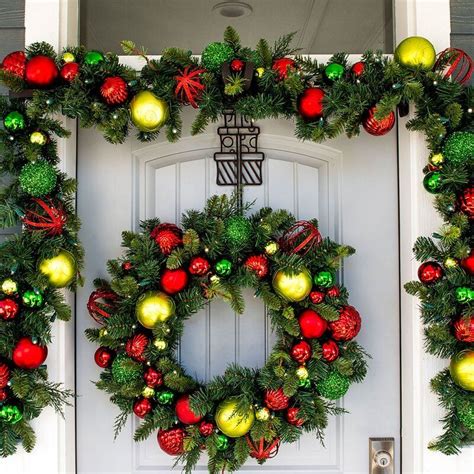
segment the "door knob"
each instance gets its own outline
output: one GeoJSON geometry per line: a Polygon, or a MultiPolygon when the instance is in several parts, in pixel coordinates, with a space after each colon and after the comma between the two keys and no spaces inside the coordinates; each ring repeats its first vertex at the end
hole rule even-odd
{"type": "Polygon", "coordinates": [[[394,438],[369,438],[369,474],[394,474],[394,438]]]}

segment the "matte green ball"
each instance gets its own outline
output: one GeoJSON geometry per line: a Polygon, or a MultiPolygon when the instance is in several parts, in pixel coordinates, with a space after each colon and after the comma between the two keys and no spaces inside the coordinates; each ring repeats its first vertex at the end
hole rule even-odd
{"type": "Polygon", "coordinates": [[[44,301],[43,294],[38,290],[28,290],[23,293],[22,297],[22,301],[24,305],[30,308],[38,308],[42,306],[44,301]]]}
{"type": "Polygon", "coordinates": [[[102,53],[98,51],[88,51],[84,57],[84,62],[89,65],[93,66],[98,64],[104,60],[104,57],[102,53]]]}
{"type": "Polygon", "coordinates": [[[317,388],[320,394],[324,397],[331,400],[335,400],[340,398],[345,395],[348,390],[350,384],[349,380],[346,376],[342,375],[338,372],[333,371],[328,374],[328,376],[317,384],[317,388]]]}
{"type": "Polygon", "coordinates": [[[23,191],[34,197],[41,197],[48,194],[55,188],[57,181],[57,175],[54,166],[45,161],[38,161],[34,162],[28,163],[22,167],[19,177],[19,182],[23,191]]]}
{"type": "Polygon", "coordinates": [[[130,358],[123,354],[117,356],[112,364],[112,375],[115,382],[123,384],[128,384],[136,381],[142,379],[142,369],[141,365],[130,358]]]}
{"type": "Polygon", "coordinates": [[[344,68],[341,64],[335,63],[330,63],[325,69],[325,74],[327,78],[334,81],[339,79],[343,76],[344,72],[344,68]]]}
{"type": "Polygon", "coordinates": [[[453,132],[447,139],[444,145],[444,157],[450,162],[456,164],[463,164],[474,158],[474,133],[470,132],[453,132]]]}
{"type": "Polygon", "coordinates": [[[457,413],[460,420],[466,428],[470,430],[474,430],[474,403],[468,401],[468,402],[459,405],[457,409],[457,413]]]}
{"type": "Polygon", "coordinates": [[[229,439],[223,434],[219,434],[217,438],[217,441],[216,446],[218,451],[224,451],[228,449],[229,445],[229,439]]]}
{"type": "Polygon", "coordinates": [[[462,304],[467,303],[468,303],[474,300],[474,290],[471,289],[467,287],[457,287],[455,291],[455,296],[457,301],[462,304]]]}
{"type": "Polygon", "coordinates": [[[174,393],[170,391],[160,391],[156,396],[157,401],[161,404],[164,405],[171,405],[174,399],[174,393]]]}
{"type": "Polygon", "coordinates": [[[441,173],[437,171],[433,171],[426,174],[423,180],[423,185],[426,191],[430,192],[428,193],[436,194],[440,192],[440,190],[442,182],[441,173]]]}
{"type": "Polygon", "coordinates": [[[318,286],[326,288],[331,287],[334,283],[334,277],[332,273],[328,271],[319,271],[314,277],[314,283],[318,286]]]}
{"type": "Polygon", "coordinates": [[[202,63],[206,69],[212,72],[218,72],[223,63],[230,61],[234,58],[234,52],[231,46],[226,43],[218,42],[211,43],[203,50],[201,58],[202,63]]]}
{"type": "Polygon", "coordinates": [[[26,124],[24,116],[19,112],[13,111],[8,113],[4,119],[4,125],[6,129],[12,132],[19,131],[23,130],[25,128],[26,124]]]}
{"type": "Polygon", "coordinates": [[[245,247],[249,243],[252,233],[252,226],[249,220],[242,216],[235,216],[228,219],[226,223],[225,235],[227,243],[233,248],[237,249],[245,247]]]}
{"type": "Polygon", "coordinates": [[[217,274],[221,276],[227,276],[231,274],[232,268],[232,263],[227,259],[221,259],[221,260],[217,262],[215,267],[216,271],[217,274]]]}

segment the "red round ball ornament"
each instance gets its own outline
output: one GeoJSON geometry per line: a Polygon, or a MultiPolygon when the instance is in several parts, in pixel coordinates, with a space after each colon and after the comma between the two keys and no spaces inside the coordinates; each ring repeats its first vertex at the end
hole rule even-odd
{"type": "Polygon", "coordinates": [[[310,292],[309,297],[312,303],[314,304],[318,304],[322,303],[325,297],[325,293],[317,290],[315,290],[310,292]]]}
{"type": "Polygon", "coordinates": [[[474,219],[474,186],[472,186],[467,188],[462,192],[458,198],[458,206],[460,211],[467,215],[468,219],[474,219]]]}
{"type": "Polygon", "coordinates": [[[464,84],[470,80],[473,70],[473,62],[469,55],[460,49],[454,48],[447,48],[438,54],[438,57],[433,68],[434,71],[439,71],[445,79],[449,78],[457,83],[464,84]]]}
{"type": "Polygon", "coordinates": [[[160,283],[163,290],[168,294],[174,294],[179,292],[183,290],[186,286],[188,282],[188,276],[185,270],[180,268],[175,270],[165,269],[161,277],[160,283]]]}
{"type": "Polygon", "coordinates": [[[258,278],[264,278],[268,273],[268,259],[263,255],[252,256],[248,257],[244,264],[247,269],[256,274],[258,278]]]}
{"type": "Polygon", "coordinates": [[[127,84],[123,78],[117,76],[106,78],[100,88],[100,93],[102,97],[108,105],[117,105],[121,104],[125,102],[128,96],[128,91],[127,84]]]}
{"type": "Polygon", "coordinates": [[[26,57],[25,53],[22,51],[16,51],[6,55],[2,62],[0,69],[5,71],[22,79],[23,79],[25,75],[26,57]]]}
{"type": "Polygon", "coordinates": [[[188,269],[189,273],[193,275],[201,276],[206,275],[209,271],[211,267],[209,262],[206,258],[198,256],[191,258],[191,260],[188,269]]]}
{"type": "Polygon", "coordinates": [[[335,298],[339,296],[340,296],[340,289],[338,286],[334,286],[330,288],[329,288],[326,293],[326,296],[331,298],[335,298]]]}
{"type": "Polygon", "coordinates": [[[144,362],[145,360],[143,354],[149,342],[149,338],[145,335],[139,332],[129,339],[126,344],[125,349],[128,356],[140,362],[144,362]]]}
{"type": "Polygon", "coordinates": [[[316,87],[306,89],[303,93],[299,98],[298,103],[298,111],[304,119],[309,121],[318,119],[323,116],[323,101],[325,94],[323,89],[316,87]]]}
{"type": "Polygon", "coordinates": [[[133,407],[133,411],[136,416],[140,418],[144,418],[146,415],[150,413],[152,409],[152,405],[151,401],[147,398],[141,398],[135,402],[133,407]]]}
{"type": "Polygon", "coordinates": [[[239,59],[235,59],[231,61],[230,65],[230,69],[234,72],[239,72],[243,70],[245,66],[245,62],[239,59]]]}
{"type": "Polygon", "coordinates": [[[24,337],[19,340],[14,348],[12,357],[14,364],[18,367],[25,369],[35,369],[42,365],[47,357],[48,351],[47,347],[36,344],[28,337],[24,337]]]}
{"type": "Polygon", "coordinates": [[[340,311],[339,319],[329,323],[330,330],[331,330],[333,339],[337,341],[348,341],[356,337],[360,330],[361,326],[361,318],[357,310],[351,306],[344,306],[340,311]]]}
{"type": "Polygon", "coordinates": [[[1,403],[7,400],[8,396],[7,390],[5,389],[0,389],[0,403],[1,403]]]}
{"type": "Polygon", "coordinates": [[[114,353],[111,349],[104,347],[100,347],[95,351],[94,358],[95,362],[99,367],[104,368],[110,367],[114,358],[115,354],[114,353]]]}
{"type": "Polygon", "coordinates": [[[281,80],[287,78],[288,74],[289,71],[295,69],[295,64],[296,64],[294,60],[290,58],[279,58],[281,59],[277,59],[273,62],[272,69],[277,72],[278,79],[281,80]]]}
{"type": "Polygon", "coordinates": [[[163,223],[155,227],[150,234],[151,238],[153,238],[163,254],[168,256],[173,250],[173,249],[182,244],[182,231],[174,224],[167,223],[163,223]]]}
{"type": "Polygon", "coordinates": [[[214,430],[214,426],[213,423],[205,421],[202,421],[200,424],[199,428],[199,432],[204,436],[206,437],[211,435],[212,434],[214,430]]]}
{"type": "Polygon", "coordinates": [[[471,249],[469,256],[461,260],[460,264],[469,274],[474,275],[474,249],[471,249]]]}
{"type": "Polygon", "coordinates": [[[158,371],[154,368],[153,367],[149,367],[145,372],[144,376],[143,377],[145,382],[147,386],[151,388],[155,388],[161,386],[163,383],[163,377],[162,373],[158,371]]]}
{"type": "Polygon", "coordinates": [[[304,419],[298,417],[300,409],[293,406],[286,411],[285,417],[288,422],[289,423],[295,426],[300,427],[304,424],[304,419]]]}
{"type": "Polygon", "coordinates": [[[0,363],[0,389],[7,387],[7,385],[10,379],[10,370],[7,364],[3,363],[0,363]]]}
{"type": "Polygon", "coordinates": [[[339,348],[336,342],[332,340],[328,340],[322,344],[322,358],[328,362],[331,362],[337,359],[339,355],[339,348]]]}
{"type": "Polygon", "coordinates": [[[351,71],[354,76],[359,77],[364,73],[365,67],[365,63],[361,61],[354,63],[351,68],[351,71]]]}
{"type": "Polygon", "coordinates": [[[0,319],[7,321],[14,319],[18,315],[19,311],[19,306],[17,302],[10,298],[5,298],[7,299],[0,300],[0,319]]]}
{"type": "Polygon", "coordinates": [[[363,120],[362,124],[365,130],[370,134],[376,136],[381,136],[387,134],[393,127],[395,123],[395,115],[393,111],[388,115],[384,118],[380,120],[375,118],[376,108],[377,107],[373,106],[367,112],[363,120]]]}
{"type": "Polygon", "coordinates": [[[178,427],[165,430],[160,429],[157,436],[159,446],[164,452],[170,455],[175,456],[184,453],[184,444],[185,432],[182,428],[178,427]]]}
{"type": "Polygon", "coordinates": [[[284,393],[282,388],[274,390],[265,390],[264,401],[265,405],[271,410],[276,411],[283,410],[288,408],[289,402],[289,398],[284,393]]]}
{"type": "Polygon", "coordinates": [[[291,352],[291,357],[296,361],[302,364],[309,360],[312,354],[312,350],[310,344],[305,341],[300,341],[292,347],[291,352]]]}
{"type": "Polygon", "coordinates": [[[182,423],[187,424],[195,424],[202,420],[203,416],[195,414],[192,410],[190,406],[190,398],[189,394],[187,394],[182,396],[177,400],[175,408],[176,416],[182,423]]]}
{"type": "Polygon", "coordinates": [[[25,71],[26,80],[30,86],[37,87],[47,87],[52,85],[58,76],[58,69],[53,59],[47,56],[39,55],[27,60],[25,71]]]}
{"type": "Polygon", "coordinates": [[[461,317],[455,321],[454,326],[454,332],[456,339],[462,342],[469,343],[474,343],[474,314],[466,317],[461,317]]]}
{"type": "Polygon", "coordinates": [[[327,321],[324,319],[317,313],[313,310],[307,309],[300,314],[298,319],[302,335],[306,338],[318,338],[322,336],[326,330],[328,326],[327,321]]]}
{"type": "Polygon", "coordinates": [[[122,270],[126,272],[127,272],[133,269],[133,264],[129,261],[124,261],[121,266],[122,270]]]}
{"type": "Polygon", "coordinates": [[[425,284],[431,284],[435,283],[441,279],[443,275],[443,269],[439,263],[432,261],[423,263],[418,270],[418,277],[421,282],[425,284]]]}
{"type": "Polygon", "coordinates": [[[63,80],[70,83],[76,78],[79,73],[80,68],[79,64],[74,62],[69,62],[71,63],[67,63],[63,66],[62,67],[60,71],[60,75],[63,80]]]}

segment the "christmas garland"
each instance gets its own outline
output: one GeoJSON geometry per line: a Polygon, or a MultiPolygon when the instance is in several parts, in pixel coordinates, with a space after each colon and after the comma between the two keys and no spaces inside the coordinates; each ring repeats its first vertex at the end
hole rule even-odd
{"type": "Polygon", "coordinates": [[[352,249],[322,238],[314,221],[296,221],[287,211],[265,208],[245,218],[235,195],[229,199],[226,195],[211,197],[203,211],[189,211],[182,216],[182,228],[154,219],[142,223],[142,233],[123,232],[124,258],[107,263],[112,279],[110,285],[100,279],[88,303],[90,314],[104,327],[87,331],[88,339],[101,345],[95,353],[96,364],[104,368],[97,386],[111,395],[111,401],[121,409],[115,426],[117,433],[132,412],[144,420],[135,432],[135,440],[140,441],[158,431],[158,443],[166,453],[177,456],[185,471],[191,473],[203,450],[209,454],[209,472],[237,471],[250,455],[260,463],[276,455],[280,443],[296,441],[303,432],[314,432],[321,439],[330,415],[344,412],[331,401],[342,397],[354,381],[361,381],[366,373],[365,353],[353,339],[360,331],[361,319],[356,309],[348,305],[348,291],[336,283],[335,275],[344,257],[354,253],[352,249]],[[251,287],[264,302],[278,338],[263,368],[257,371],[233,364],[222,374],[204,385],[188,375],[175,356],[185,321],[215,298],[223,298],[238,313],[243,313],[244,305],[241,289],[251,287]]]}
{"type": "Polygon", "coordinates": [[[60,283],[73,288],[76,283],[76,269],[81,267],[81,250],[76,237],[78,224],[70,202],[75,185],[54,167],[58,160],[53,136],[65,136],[66,132],[50,115],[56,112],[80,120],[81,127],[97,126],[111,143],[123,142],[134,124],[142,141],[154,140],[163,126],[170,142],[181,136],[181,109],[187,104],[198,109],[191,133],[198,134],[230,107],[252,119],[283,117],[296,120],[295,136],[319,142],[345,132],[350,137],[359,134],[360,126],[373,135],[385,134],[394,126],[396,109],[404,115],[410,102],[416,106],[415,116],[407,123],[408,129],[425,133],[430,153],[424,185],[431,192],[437,193],[436,206],[446,222],[438,234],[417,240],[414,254],[425,263],[420,270],[420,282],[406,284],[407,291],[420,296],[428,350],[435,355],[453,358],[450,372],[444,371],[431,383],[447,412],[444,433],[432,447],[450,454],[473,440],[473,292],[472,269],[473,162],[472,89],[464,86],[472,70],[471,59],[460,50],[449,49],[436,56],[433,46],[424,38],[409,37],[397,47],[394,60],[369,51],[358,62],[349,66],[346,54],[335,54],[326,65],[302,56],[287,57],[297,52],[290,47],[292,35],[284,36],[272,46],[262,39],[254,50],[241,46],[237,32],[228,27],[222,43],[211,43],[205,48],[200,61],[188,52],[175,48],[166,49],[159,60],[151,60],[131,42],[122,43],[127,53],[143,55],[147,65],[138,73],[120,64],[116,55],[67,47],[59,56],[47,43],[36,43],[23,52],[10,53],[2,62],[0,78],[19,98],[0,101],[0,114],[5,129],[0,130],[1,170],[12,182],[0,195],[0,224],[5,228],[23,220],[25,232],[3,243],[0,249],[2,288],[0,299],[0,455],[11,454],[20,440],[30,450],[35,439],[27,421],[38,415],[43,405],[51,404],[59,408],[66,394],[48,382],[44,368],[25,368],[15,362],[15,350],[24,337],[30,337],[30,354],[36,353],[36,364],[44,358],[43,346],[49,341],[50,319],[67,319],[70,311],[55,288],[60,283]]]}

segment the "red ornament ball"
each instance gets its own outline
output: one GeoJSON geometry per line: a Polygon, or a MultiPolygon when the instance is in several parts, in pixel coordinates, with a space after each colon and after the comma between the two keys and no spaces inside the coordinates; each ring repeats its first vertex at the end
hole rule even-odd
{"type": "Polygon", "coordinates": [[[0,300],[0,319],[7,321],[14,319],[18,315],[19,311],[19,306],[17,302],[10,298],[5,298],[7,299],[0,300]]]}
{"type": "Polygon", "coordinates": [[[359,77],[364,73],[365,67],[365,63],[361,61],[354,63],[351,68],[351,72],[355,75],[353,76],[359,77]]]}
{"type": "Polygon", "coordinates": [[[136,416],[140,418],[144,418],[146,415],[150,413],[152,409],[152,405],[151,401],[147,398],[141,398],[135,402],[133,407],[133,411],[136,416]]]}
{"type": "Polygon", "coordinates": [[[330,288],[329,288],[326,293],[326,296],[331,298],[335,298],[339,296],[340,296],[340,289],[338,286],[334,286],[330,288]]]}
{"type": "Polygon", "coordinates": [[[169,269],[165,269],[161,277],[160,283],[163,290],[168,294],[174,294],[179,292],[183,290],[186,286],[188,282],[188,276],[185,270],[180,268],[173,270],[169,269]]]}
{"type": "Polygon", "coordinates": [[[305,90],[298,100],[298,111],[304,119],[309,121],[318,119],[322,117],[324,108],[323,105],[323,101],[325,94],[323,89],[317,87],[313,87],[305,90]]]}
{"type": "Polygon", "coordinates": [[[290,407],[286,412],[285,417],[288,422],[289,423],[295,426],[300,427],[304,424],[304,419],[300,418],[299,417],[299,408],[294,407],[290,407]]]}
{"type": "Polygon", "coordinates": [[[418,270],[418,277],[421,282],[425,284],[431,284],[435,283],[441,279],[443,275],[443,269],[439,263],[432,261],[423,263],[418,270]]]}
{"type": "Polygon", "coordinates": [[[455,321],[454,326],[454,332],[456,339],[462,342],[469,343],[474,343],[474,314],[466,317],[461,317],[455,321]]]}
{"type": "Polygon", "coordinates": [[[185,432],[182,428],[178,427],[165,430],[160,429],[157,436],[159,446],[164,452],[170,455],[175,456],[184,453],[184,444],[185,432]]]}
{"type": "Polygon", "coordinates": [[[465,189],[458,198],[458,206],[460,211],[467,215],[468,219],[474,219],[474,186],[465,189]]]}
{"type": "Polygon", "coordinates": [[[293,254],[297,253],[304,255],[313,249],[313,248],[321,243],[322,237],[318,229],[314,223],[304,220],[295,222],[289,229],[287,229],[279,240],[279,245],[285,252],[293,254]]]}
{"type": "Polygon", "coordinates": [[[42,365],[47,357],[48,351],[47,347],[36,344],[28,337],[24,337],[19,340],[14,348],[12,357],[14,364],[18,367],[25,369],[35,369],[42,365]]]}
{"type": "Polygon", "coordinates": [[[311,291],[309,297],[312,303],[314,304],[318,304],[322,303],[325,297],[325,293],[320,291],[314,290],[315,291],[311,291]]]}
{"type": "Polygon", "coordinates": [[[243,61],[239,59],[235,59],[231,61],[230,65],[230,69],[234,72],[240,72],[244,69],[245,65],[244,61],[243,61]]]}
{"type": "Polygon", "coordinates": [[[264,401],[265,405],[271,410],[276,411],[287,409],[289,404],[289,398],[284,393],[282,388],[279,388],[275,390],[265,390],[264,401]]]}
{"type": "Polygon", "coordinates": [[[206,258],[198,256],[191,258],[191,260],[188,269],[189,273],[193,275],[201,276],[206,275],[209,271],[211,267],[209,262],[206,258]]]}
{"type": "Polygon", "coordinates": [[[264,278],[268,273],[268,259],[263,255],[252,256],[248,257],[244,264],[247,269],[256,274],[258,278],[264,278]]]}
{"type": "Polygon", "coordinates": [[[461,260],[460,264],[466,271],[467,272],[472,275],[474,274],[474,249],[471,249],[469,256],[461,260]]]}
{"type": "Polygon", "coordinates": [[[310,344],[305,341],[300,341],[292,347],[291,352],[291,357],[296,361],[302,364],[309,360],[312,354],[312,350],[310,344]]]}
{"type": "Polygon", "coordinates": [[[7,390],[5,389],[0,389],[0,403],[1,403],[7,400],[8,396],[7,390]]]}
{"type": "Polygon", "coordinates": [[[95,362],[99,367],[104,368],[110,367],[114,358],[115,354],[114,353],[111,349],[104,347],[100,347],[95,351],[94,358],[95,362]]]}
{"type": "Polygon", "coordinates": [[[130,261],[126,261],[122,263],[121,267],[123,271],[127,272],[133,269],[133,265],[130,261]]]}
{"type": "Polygon", "coordinates": [[[328,362],[331,362],[337,359],[339,355],[339,348],[336,342],[332,340],[328,340],[322,344],[322,358],[328,362]]]}
{"type": "Polygon", "coordinates": [[[175,408],[176,416],[182,423],[187,424],[195,424],[202,420],[203,416],[195,414],[192,410],[190,406],[190,398],[189,394],[187,394],[182,396],[177,400],[175,408]]]}
{"type": "Polygon", "coordinates": [[[53,59],[47,56],[39,55],[27,60],[25,71],[26,80],[30,86],[37,87],[47,87],[52,85],[58,76],[58,69],[53,59]]]}
{"type": "Polygon", "coordinates": [[[145,382],[148,387],[153,388],[160,387],[163,383],[163,377],[162,373],[158,371],[154,368],[153,367],[149,367],[145,372],[144,376],[143,377],[145,382]]]}
{"type": "Polygon", "coordinates": [[[213,423],[205,421],[202,421],[199,427],[199,431],[202,435],[206,437],[211,435],[213,433],[214,429],[214,427],[213,423]]]}
{"type": "Polygon", "coordinates": [[[108,105],[117,105],[121,104],[125,102],[128,96],[128,91],[127,84],[123,78],[117,76],[106,78],[100,88],[100,93],[102,97],[108,105]]]}
{"type": "Polygon", "coordinates": [[[7,364],[3,363],[0,363],[0,389],[4,389],[7,385],[10,379],[10,370],[7,364]]]}
{"type": "Polygon", "coordinates": [[[16,51],[7,55],[3,60],[1,64],[1,69],[11,74],[23,79],[25,75],[26,59],[26,54],[22,51],[16,51]]]}
{"type": "Polygon", "coordinates": [[[277,72],[277,76],[279,80],[286,79],[289,71],[294,70],[296,64],[294,60],[290,58],[281,58],[277,59],[273,62],[272,69],[277,72]]]}
{"type": "Polygon", "coordinates": [[[143,354],[149,342],[149,338],[145,335],[139,332],[129,339],[126,344],[125,349],[128,356],[140,362],[144,362],[145,358],[143,354]]]}
{"type": "Polygon", "coordinates": [[[328,326],[327,321],[324,319],[317,313],[313,310],[309,309],[305,309],[300,315],[298,319],[302,335],[306,338],[318,338],[322,336],[326,330],[328,326]]]}
{"type": "Polygon", "coordinates": [[[79,64],[74,62],[69,62],[71,63],[67,63],[61,68],[60,73],[61,78],[65,81],[70,83],[76,78],[79,73],[79,68],[80,70],[79,64]]]}
{"type": "Polygon", "coordinates": [[[160,248],[161,252],[165,255],[169,255],[173,250],[173,249],[182,244],[182,231],[174,224],[167,223],[163,223],[155,227],[152,231],[150,235],[155,241],[160,248]]]}
{"type": "Polygon", "coordinates": [[[357,310],[352,306],[344,306],[340,311],[339,319],[329,323],[330,330],[331,330],[333,339],[337,341],[348,341],[356,337],[360,330],[361,326],[361,318],[357,310]]]}
{"type": "Polygon", "coordinates": [[[386,117],[380,120],[375,118],[376,109],[375,105],[367,111],[362,124],[365,130],[370,134],[376,136],[381,136],[387,134],[393,127],[395,123],[395,115],[393,111],[386,117]]]}

